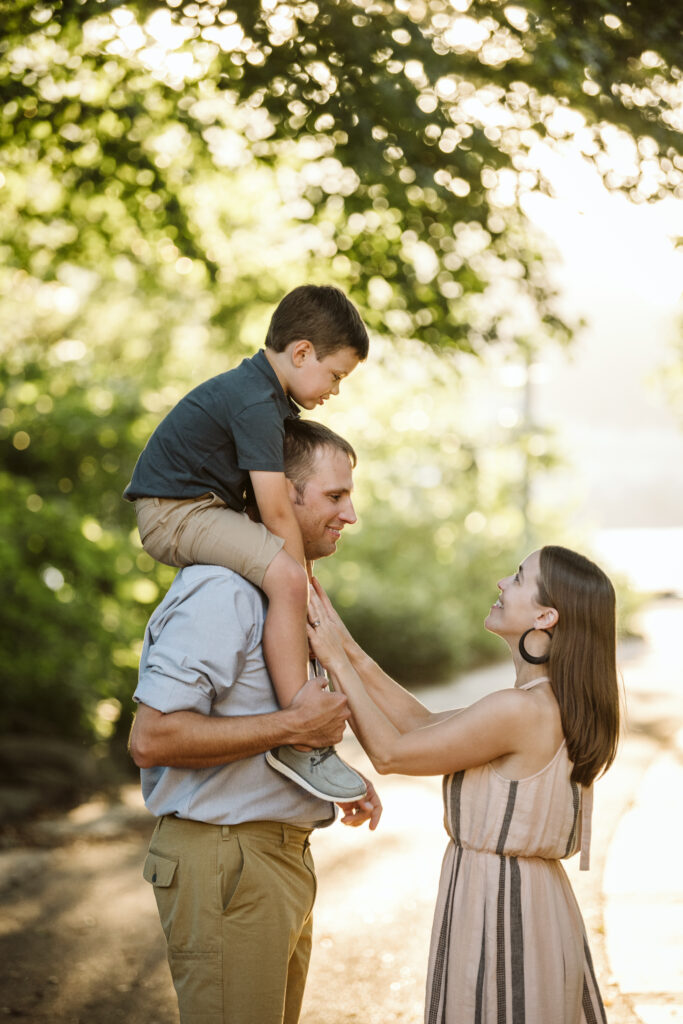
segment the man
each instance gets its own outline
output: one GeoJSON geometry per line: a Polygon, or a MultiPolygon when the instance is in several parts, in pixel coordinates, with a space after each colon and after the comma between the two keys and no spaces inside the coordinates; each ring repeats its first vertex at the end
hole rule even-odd
{"type": "MultiPolygon", "coordinates": [[[[146,806],[158,816],[144,870],[145,878],[153,884],[183,1024],[294,1024],[298,1021],[311,948],[312,912],[316,882],[308,840],[312,829],[333,822],[334,806],[309,794],[269,767],[264,752],[283,744],[325,747],[340,741],[348,714],[345,697],[327,691],[324,677],[310,679],[288,708],[279,710],[263,657],[261,641],[265,613],[263,593],[235,573],[218,566],[194,565],[181,570],[147,626],[135,699],[140,703],[131,735],[131,754],[140,767],[146,806]]],[[[347,442],[320,424],[301,420],[289,422],[284,444],[287,487],[309,562],[333,554],[344,527],[356,521],[351,495],[356,454],[347,442]]],[[[378,823],[382,807],[370,783],[362,802],[342,804],[346,824],[378,823]]]]}

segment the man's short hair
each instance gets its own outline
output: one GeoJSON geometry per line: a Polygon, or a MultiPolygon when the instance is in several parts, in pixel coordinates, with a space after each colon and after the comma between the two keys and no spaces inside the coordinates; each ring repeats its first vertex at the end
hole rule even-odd
{"type": "Polygon", "coordinates": [[[290,343],[304,339],[311,343],[319,360],[347,346],[353,349],[361,361],[367,357],[369,346],[367,330],[357,309],[339,288],[331,286],[319,286],[307,284],[295,288],[282,299],[273,314],[266,337],[265,346],[277,352],[283,352],[290,343]]]}
{"type": "Polygon", "coordinates": [[[350,443],[323,424],[310,420],[293,419],[285,421],[284,452],[285,475],[293,483],[298,494],[303,495],[305,487],[311,476],[317,453],[320,449],[327,448],[339,450],[348,456],[353,469],[357,463],[357,455],[350,443]]]}

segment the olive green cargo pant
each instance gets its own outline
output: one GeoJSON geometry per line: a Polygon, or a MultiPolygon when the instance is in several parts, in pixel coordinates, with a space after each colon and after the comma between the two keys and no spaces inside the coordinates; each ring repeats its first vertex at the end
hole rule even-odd
{"type": "Polygon", "coordinates": [[[169,964],[178,999],[181,1024],[296,1024],[299,1017],[310,956],[312,935],[312,910],[317,888],[308,830],[272,822],[252,822],[234,826],[213,825],[165,816],[159,819],[152,837],[143,876],[153,885],[161,922],[167,939],[169,964]]]}

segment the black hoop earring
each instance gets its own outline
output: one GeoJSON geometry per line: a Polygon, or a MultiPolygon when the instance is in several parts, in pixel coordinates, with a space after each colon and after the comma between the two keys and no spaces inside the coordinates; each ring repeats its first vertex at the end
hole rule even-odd
{"type": "MultiPolygon", "coordinates": [[[[519,640],[519,652],[524,660],[531,664],[542,664],[549,661],[550,655],[549,650],[544,656],[535,656],[530,654],[526,649],[524,645],[524,641],[528,634],[537,631],[534,626],[523,633],[519,640]]],[[[546,629],[540,629],[552,639],[552,633],[546,629]]]]}

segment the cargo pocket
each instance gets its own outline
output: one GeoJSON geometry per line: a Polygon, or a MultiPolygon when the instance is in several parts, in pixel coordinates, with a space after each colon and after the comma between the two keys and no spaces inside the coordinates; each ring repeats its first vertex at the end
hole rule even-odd
{"type": "Polygon", "coordinates": [[[178,861],[149,851],[144,865],[143,876],[153,887],[162,926],[168,944],[168,960],[177,997],[182,1024],[224,1024],[223,1011],[222,960],[220,948],[220,936],[216,939],[202,931],[201,922],[206,923],[207,915],[199,914],[200,926],[197,932],[197,906],[193,900],[194,893],[181,883],[181,873],[178,869],[178,861]]]}
{"type": "Polygon", "coordinates": [[[171,927],[176,914],[178,898],[177,886],[172,886],[178,866],[178,861],[149,851],[143,869],[143,878],[152,885],[162,926],[168,942],[171,942],[171,927]]]}
{"type": "Polygon", "coordinates": [[[171,885],[178,865],[176,861],[150,852],[146,859],[143,870],[143,876],[146,881],[155,886],[166,888],[171,885]]]}

